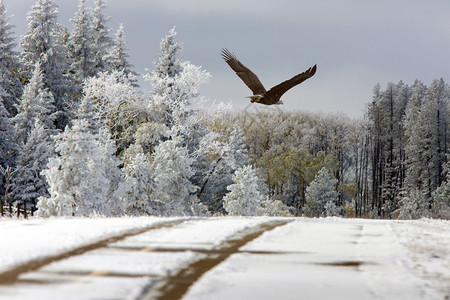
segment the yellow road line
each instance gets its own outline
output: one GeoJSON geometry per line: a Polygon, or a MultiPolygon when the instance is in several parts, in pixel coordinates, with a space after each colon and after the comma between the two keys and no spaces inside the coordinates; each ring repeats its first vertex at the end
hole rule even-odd
{"type": "Polygon", "coordinates": [[[154,246],[151,246],[144,248],[139,251],[143,252],[150,252],[155,250],[155,247],[154,246]]]}
{"type": "Polygon", "coordinates": [[[95,271],[91,273],[90,272],[89,276],[94,277],[102,277],[108,274],[106,273],[108,272],[102,271],[95,271]]]}

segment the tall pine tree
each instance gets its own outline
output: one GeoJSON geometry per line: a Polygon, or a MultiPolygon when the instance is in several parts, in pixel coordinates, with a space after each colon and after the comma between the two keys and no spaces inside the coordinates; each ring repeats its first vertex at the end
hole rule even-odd
{"type": "Polygon", "coordinates": [[[103,72],[108,71],[108,64],[107,57],[113,42],[109,35],[111,30],[106,25],[110,18],[104,15],[104,10],[106,7],[105,0],[95,0],[95,7],[92,11],[91,16],[92,14],[91,32],[92,34],[91,39],[92,45],[91,45],[94,55],[94,60],[93,65],[96,72],[103,72]]]}
{"type": "Polygon", "coordinates": [[[191,167],[193,160],[189,155],[187,149],[180,144],[180,138],[174,138],[161,143],[156,147],[155,152],[152,158],[151,170],[154,175],[154,189],[152,195],[152,200],[162,202],[161,214],[166,216],[201,215],[207,210],[199,201],[194,193],[197,191],[198,187],[190,182],[193,172],[191,167]]]}
{"type": "Polygon", "coordinates": [[[263,215],[264,211],[262,204],[266,197],[265,194],[266,193],[264,183],[257,177],[255,169],[251,165],[238,168],[233,176],[234,183],[228,186],[229,193],[226,194],[223,200],[223,205],[226,211],[229,215],[240,216],[258,216],[263,215]]]}
{"type": "Polygon", "coordinates": [[[44,85],[52,94],[55,100],[57,111],[55,118],[55,124],[59,129],[63,129],[68,122],[69,116],[69,108],[71,104],[70,95],[74,93],[74,89],[73,85],[66,75],[69,69],[69,62],[66,56],[67,49],[59,43],[62,41],[60,34],[61,32],[61,26],[58,21],[59,12],[56,3],[52,0],[38,0],[32,9],[28,14],[28,32],[21,38],[20,45],[23,49],[21,60],[24,65],[26,71],[30,77],[37,62],[39,63],[43,76],[44,85]]]}
{"type": "Polygon", "coordinates": [[[130,80],[134,85],[137,85],[137,79],[135,78],[136,72],[132,71],[133,66],[128,60],[129,54],[128,56],[128,51],[126,39],[123,24],[120,24],[116,34],[113,42],[113,46],[110,54],[108,55],[107,60],[109,64],[109,69],[118,71],[122,71],[130,80]]]}
{"type": "Polygon", "coordinates": [[[315,178],[310,184],[307,188],[305,196],[306,199],[306,203],[303,209],[306,216],[311,217],[330,216],[334,216],[341,215],[341,210],[337,204],[338,198],[338,193],[335,188],[337,181],[336,179],[332,179],[327,169],[323,167],[318,173],[315,178]]]}
{"type": "Polygon", "coordinates": [[[88,123],[84,120],[75,119],[71,128],[67,127],[65,131],[55,137],[57,156],[50,158],[47,169],[43,171],[49,185],[50,197],[41,197],[37,206],[39,214],[43,216],[60,215],[89,216],[93,214],[99,214],[107,216],[116,216],[122,214],[123,203],[120,195],[123,190],[121,185],[122,181],[120,170],[118,169],[119,161],[114,155],[115,147],[108,134],[105,130],[101,130],[96,134],[89,132],[88,123]]]}
{"type": "Polygon", "coordinates": [[[160,122],[177,131],[183,131],[189,135],[189,130],[186,126],[190,124],[186,119],[190,116],[189,111],[189,105],[192,100],[198,96],[199,85],[209,80],[210,74],[187,61],[182,61],[179,57],[182,50],[182,44],[174,39],[177,34],[174,27],[162,40],[160,44],[161,52],[158,61],[155,61],[155,70],[151,72],[148,69],[144,79],[152,83],[153,89],[153,99],[155,107],[155,112],[159,117],[160,122]]]}
{"type": "Polygon", "coordinates": [[[20,143],[25,144],[31,132],[35,122],[37,120],[47,128],[51,129],[54,128],[53,122],[56,109],[54,105],[54,99],[52,95],[45,86],[44,81],[44,76],[41,71],[39,63],[37,63],[33,71],[32,77],[27,85],[25,86],[23,95],[18,107],[18,113],[12,120],[16,128],[17,136],[20,143]]]}
{"type": "Polygon", "coordinates": [[[9,17],[6,16],[6,9],[2,1],[0,1],[0,85],[3,89],[2,96],[4,106],[11,116],[14,116],[17,112],[16,108],[19,98],[22,93],[22,85],[19,79],[19,73],[20,65],[18,62],[18,54],[15,50],[16,45],[14,41],[14,37],[12,31],[12,26],[9,22],[9,17]]]}
{"type": "Polygon", "coordinates": [[[85,0],[80,0],[78,7],[78,11],[73,19],[71,19],[72,27],[71,39],[72,41],[70,50],[72,62],[71,67],[71,73],[77,86],[81,86],[83,80],[96,74],[94,52],[92,46],[92,19],[85,7],[85,0]]]}
{"type": "MultiPolygon", "coordinates": [[[[17,155],[19,149],[16,143],[15,135],[15,131],[13,126],[10,121],[8,112],[4,107],[2,99],[2,89],[0,85],[0,169],[5,170],[9,167],[12,168],[15,166],[16,155],[17,155]]],[[[6,183],[4,174],[0,171],[0,189],[1,195],[5,195],[6,183]]]]}
{"type": "Polygon", "coordinates": [[[26,143],[22,145],[18,159],[18,163],[16,171],[13,178],[11,191],[14,199],[21,204],[25,203],[32,206],[34,209],[37,199],[42,196],[48,196],[48,185],[41,173],[41,171],[45,169],[47,165],[49,157],[53,156],[54,152],[54,140],[50,137],[54,134],[54,130],[47,128],[41,123],[39,119],[36,119],[34,123],[26,143]]]}

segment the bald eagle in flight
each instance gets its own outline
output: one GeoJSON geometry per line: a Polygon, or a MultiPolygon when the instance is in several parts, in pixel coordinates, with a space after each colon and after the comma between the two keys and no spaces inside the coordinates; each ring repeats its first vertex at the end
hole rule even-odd
{"type": "Polygon", "coordinates": [[[251,103],[255,102],[266,105],[283,104],[283,103],[280,99],[283,94],[293,87],[301,83],[315,74],[317,66],[315,65],[304,72],[297,75],[273,87],[268,92],[264,87],[256,75],[239,61],[233,53],[226,49],[222,49],[221,55],[226,62],[236,73],[250,89],[253,93],[253,96],[246,97],[251,99],[251,103]]]}

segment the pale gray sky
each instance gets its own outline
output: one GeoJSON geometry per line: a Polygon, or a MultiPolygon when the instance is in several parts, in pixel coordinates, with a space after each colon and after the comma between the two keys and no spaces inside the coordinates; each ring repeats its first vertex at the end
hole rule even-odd
{"type": "MultiPolygon", "coordinates": [[[[344,113],[352,117],[362,117],[365,106],[371,99],[373,86],[379,82],[384,87],[388,81],[411,83],[417,78],[428,84],[435,78],[450,80],[450,0],[379,0],[375,1],[345,0],[155,0],[107,0],[106,14],[112,18],[108,25],[115,33],[119,23],[123,23],[128,41],[130,60],[135,66],[136,71],[143,73],[146,68],[153,68],[153,62],[158,56],[160,39],[175,25],[179,39],[184,45],[183,58],[203,67],[212,74],[211,82],[201,89],[202,95],[212,100],[233,101],[233,105],[238,108],[247,106],[251,92],[220,57],[220,49],[225,47],[234,52],[243,63],[257,74],[267,89],[317,64],[319,69],[314,77],[289,91],[283,96],[284,110],[300,109],[315,112],[344,113]]],[[[27,31],[26,15],[36,0],[3,0],[9,15],[15,15],[10,22],[16,25],[15,32],[18,37],[27,31]]],[[[55,0],[60,8],[60,22],[71,29],[69,20],[77,10],[78,0],[55,0]]],[[[87,0],[87,7],[93,7],[93,0],[87,0]]]]}

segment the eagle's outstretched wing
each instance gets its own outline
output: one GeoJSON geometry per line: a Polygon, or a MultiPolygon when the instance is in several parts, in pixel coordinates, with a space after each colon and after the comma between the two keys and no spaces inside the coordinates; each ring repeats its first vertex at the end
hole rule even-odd
{"type": "Polygon", "coordinates": [[[251,70],[246,67],[237,59],[235,55],[226,49],[222,49],[222,53],[221,54],[223,58],[226,62],[236,73],[250,89],[254,95],[263,95],[266,91],[263,85],[255,74],[251,70]]]}
{"type": "Polygon", "coordinates": [[[279,98],[287,91],[293,87],[301,83],[314,75],[317,69],[317,65],[314,65],[314,66],[310,68],[304,72],[297,75],[288,80],[285,81],[271,88],[266,94],[268,97],[279,98]]]}

